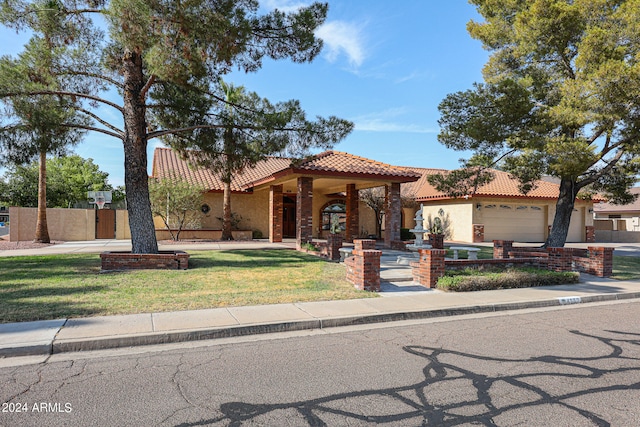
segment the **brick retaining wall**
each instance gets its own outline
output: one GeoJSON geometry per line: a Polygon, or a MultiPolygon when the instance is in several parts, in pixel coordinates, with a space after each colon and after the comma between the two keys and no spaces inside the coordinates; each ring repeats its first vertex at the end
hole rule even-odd
{"type": "Polygon", "coordinates": [[[117,252],[104,252],[100,254],[102,270],[118,270],[141,269],[179,269],[186,270],[188,267],[189,254],[183,251],[161,251],[157,254],[134,254],[130,252],[117,252]]]}

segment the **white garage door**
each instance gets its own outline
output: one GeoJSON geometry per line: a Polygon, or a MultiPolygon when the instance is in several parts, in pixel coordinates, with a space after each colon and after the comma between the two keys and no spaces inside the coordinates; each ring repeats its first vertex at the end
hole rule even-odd
{"type": "Polygon", "coordinates": [[[583,219],[584,218],[583,211],[584,208],[574,209],[571,217],[569,229],[566,242],[584,242],[583,234],[584,230],[583,219]]]}
{"type": "Polygon", "coordinates": [[[519,242],[543,242],[545,238],[546,212],[544,207],[528,205],[491,203],[482,203],[482,214],[484,225],[485,237],[485,241],[500,240],[513,240],[519,242]]]}

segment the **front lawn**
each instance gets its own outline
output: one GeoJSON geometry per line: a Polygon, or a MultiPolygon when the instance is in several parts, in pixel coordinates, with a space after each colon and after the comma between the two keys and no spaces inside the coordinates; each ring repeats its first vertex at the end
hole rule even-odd
{"type": "Polygon", "coordinates": [[[100,271],[100,257],[96,254],[62,255],[0,258],[0,323],[58,318],[187,310],[219,307],[376,297],[376,294],[357,290],[345,280],[345,269],[343,265],[324,261],[314,256],[290,250],[241,250],[235,251],[192,251],[188,270],[148,270],[104,273],[100,271]]]}

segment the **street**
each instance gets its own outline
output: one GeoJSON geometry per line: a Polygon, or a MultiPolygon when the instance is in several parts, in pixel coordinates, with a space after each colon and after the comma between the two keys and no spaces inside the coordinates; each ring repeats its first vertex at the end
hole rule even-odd
{"type": "Polygon", "coordinates": [[[198,426],[202,425],[327,426],[391,425],[404,426],[488,425],[565,426],[631,426],[640,424],[640,301],[630,301],[374,325],[331,330],[291,333],[285,336],[267,336],[98,352],[53,355],[46,363],[0,368],[2,407],[0,426],[198,426]]]}

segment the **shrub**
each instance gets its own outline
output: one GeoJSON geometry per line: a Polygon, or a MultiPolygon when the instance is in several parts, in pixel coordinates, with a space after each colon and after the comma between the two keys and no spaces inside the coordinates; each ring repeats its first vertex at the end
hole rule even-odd
{"type": "Polygon", "coordinates": [[[401,241],[412,240],[416,238],[414,234],[410,232],[408,228],[401,228],[400,233],[401,241]]]}
{"type": "Polygon", "coordinates": [[[252,239],[261,239],[263,238],[263,234],[261,230],[257,229],[254,229],[252,232],[252,239]]]}
{"type": "Polygon", "coordinates": [[[513,268],[505,270],[485,270],[469,269],[454,271],[447,271],[444,276],[439,279],[437,283],[437,288],[450,291],[463,292],[483,290],[505,289],[568,284],[578,283],[579,279],[579,273],[573,272],[555,272],[546,270],[531,268],[513,268]]]}

